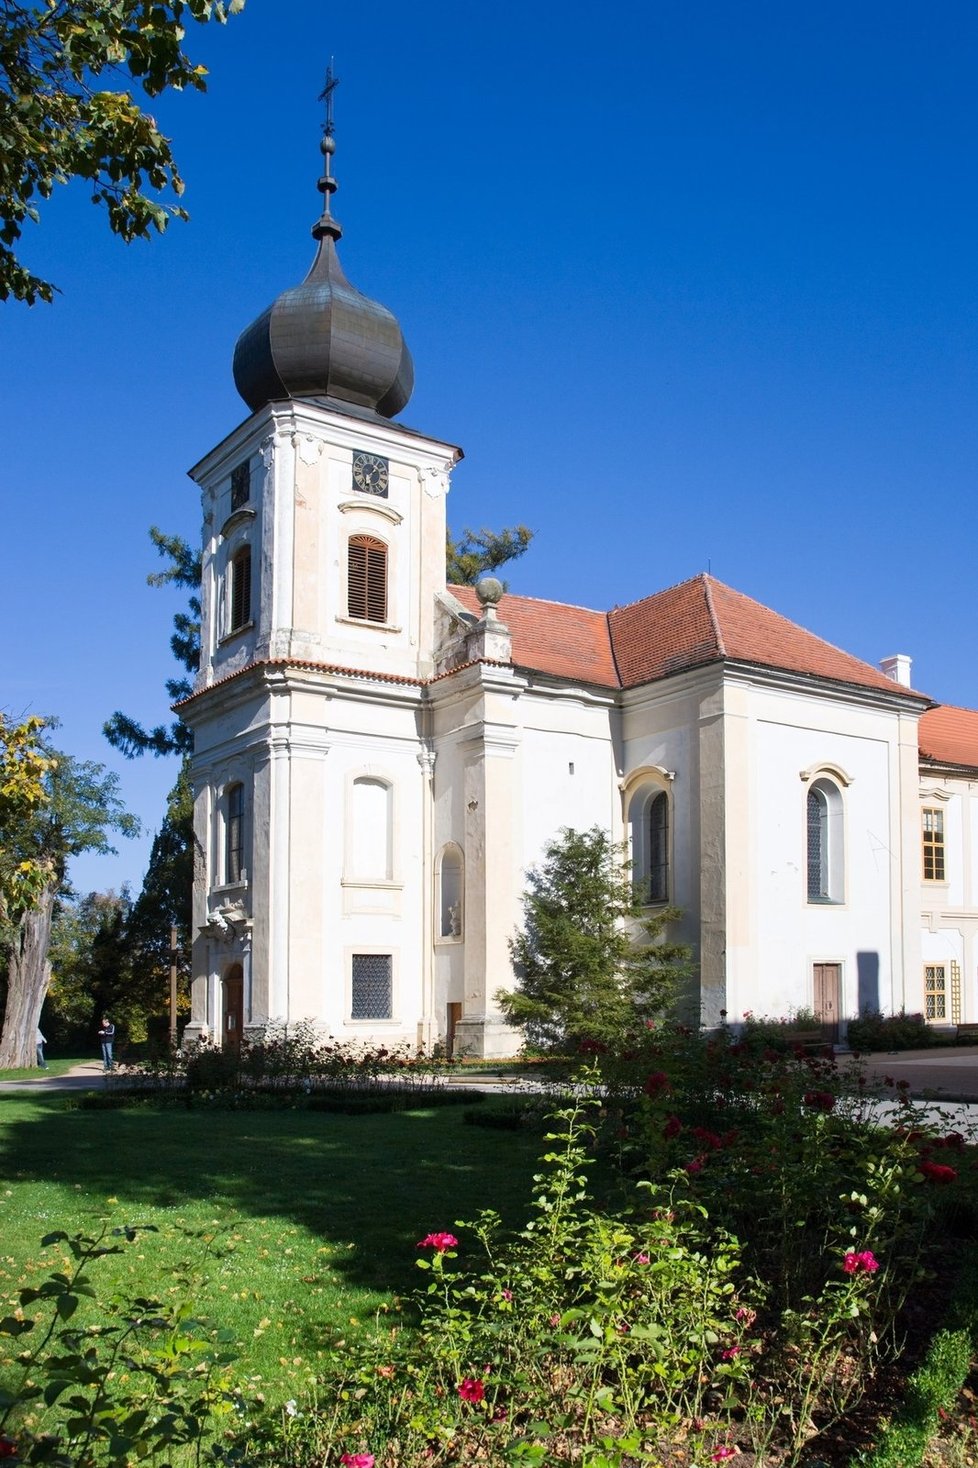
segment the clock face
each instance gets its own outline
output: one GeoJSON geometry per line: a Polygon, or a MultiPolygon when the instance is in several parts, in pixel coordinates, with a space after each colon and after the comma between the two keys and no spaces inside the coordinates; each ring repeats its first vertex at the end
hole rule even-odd
{"type": "Polygon", "coordinates": [[[362,492],[386,497],[388,492],[389,476],[389,465],[388,460],[366,452],[359,451],[354,453],[352,471],[354,488],[362,492]]]}

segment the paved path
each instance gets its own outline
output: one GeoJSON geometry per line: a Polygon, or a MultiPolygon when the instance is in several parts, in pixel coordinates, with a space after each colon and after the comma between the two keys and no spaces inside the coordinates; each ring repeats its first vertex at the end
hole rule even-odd
{"type": "Polygon", "coordinates": [[[105,1073],[101,1060],[92,1060],[73,1067],[70,1071],[57,1075],[38,1070],[37,1074],[28,1078],[9,1080],[0,1079],[0,1092],[15,1093],[19,1091],[36,1092],[51,1090],[89,1090],[97,1087],[104,1083],[105,1073]]]}
{"type": "MultiPolygon", "coordinates": [[[[970,1046],[871,1054],[857,1059],[842,1055],[838,1057],[840,1066],[860,1066],[871,1079],[883,1081],[888,1077],[897,1082],[906,1081],[913,1096],[927,1101],[944,1126],[958,1127],[978,1137],[978,1047],[970,1046]]],[[[100,1060],[94,1059],[78,1065],[61,1075],[40,1072],[29,1078],[7,1081],[0,1079],[0,1092],[6,1093],[96,1089],[104,1085],[106,1077],[100,1060]]],[[[472,1075],[467,1081],[473,1088],[499,1090],[509,1089],[524,1090],[533,1089],[532,1083],[521,1078],[517,1084],[503,1074],[498,1077],[472,1075]]]]}

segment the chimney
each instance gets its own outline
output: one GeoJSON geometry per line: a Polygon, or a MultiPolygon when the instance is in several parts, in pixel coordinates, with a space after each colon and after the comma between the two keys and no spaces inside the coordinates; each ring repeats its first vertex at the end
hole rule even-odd
{"type": "Polygon", "coordinates": [[[896,654],[882,659],[879,665],[882,672],[889,678],[898,684],[906,688],[912,688],[911,678],[912,660],[909,655],[901,654],[896,654]]]}

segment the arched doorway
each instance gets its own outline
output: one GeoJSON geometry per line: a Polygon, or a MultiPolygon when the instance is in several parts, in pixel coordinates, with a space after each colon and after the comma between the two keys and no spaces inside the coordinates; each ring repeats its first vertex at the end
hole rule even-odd
{"type": "Polygon", "coordinates": [[[240,1053],[243,1022],[243,970],[241,964],[234,964],[223,978],[223,1022],[222,1047],[235,1053],[240,1053]]]}

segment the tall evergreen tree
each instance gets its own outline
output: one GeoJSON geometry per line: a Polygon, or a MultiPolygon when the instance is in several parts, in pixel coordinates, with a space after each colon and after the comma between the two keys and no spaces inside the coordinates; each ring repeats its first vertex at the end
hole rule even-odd
{"type": "Polygon", "coordinates": [[[474,585],[485,575],[492,574],[505,564],[522,556],[531,542],[534,532],[522,525],[507,527],[496,533],[484,528],[478,532],[466,528],[456,540],[449,531],[446,547],[446,574],[448,583],[456,585],[474,585]]]}
{"type": "Polygon", "coordinates": [[[577,1049],[585,1040],[618,1043],[645,1020],[664,1014],[674,1005],[680,986],[691,970],[689,947],[667,940],[667,927],[681,916],[676,909],[666,908],[649,920],[638,901],[623,850],[612,843],[608,833],[596,827],[583,832],[565,828],[545,849],[543,862],[529,872],[524,900],[524,926],[509,944],[518,985],[514,991],[501,991],[495,996],[508,1022],[522,1028],[530,1045],[550,1050],[577,1049]]]}

